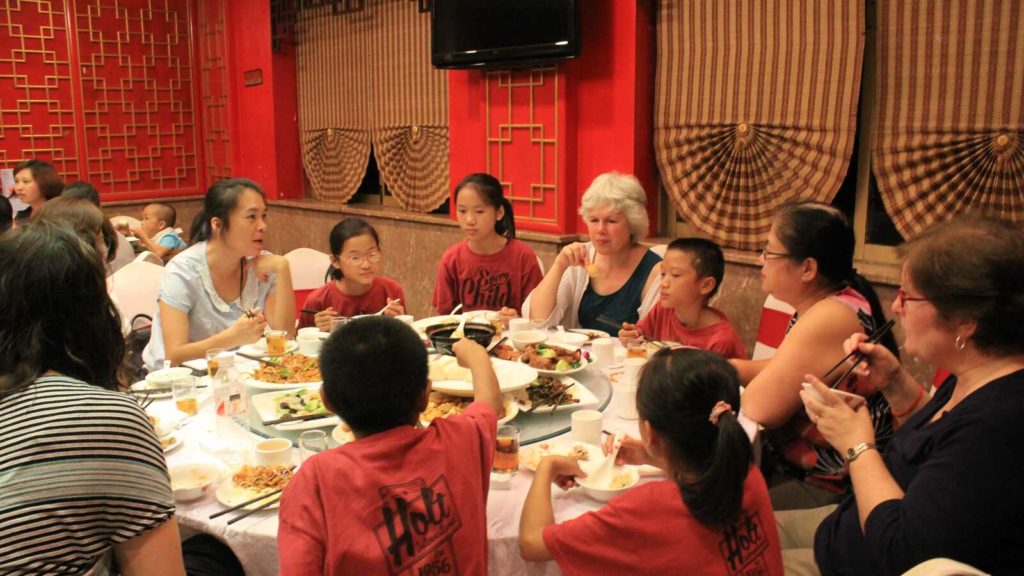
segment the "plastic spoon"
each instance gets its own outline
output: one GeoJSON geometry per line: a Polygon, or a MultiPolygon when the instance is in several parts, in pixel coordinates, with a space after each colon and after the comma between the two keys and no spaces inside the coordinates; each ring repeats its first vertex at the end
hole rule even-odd
{"type": "Polygon", "coordinates": [[[622,433],[616,433],[613,437],[612,447],[605,459],[597,469],[587,477],[586,484],[591,487],[599,489],[606,489],[611,483],[614,478],[612,475],[615,465],[615,461],[622,444],[623,438],[622,433]]]}
{"type": "Polygon", "coordinates": [[[468,313],[464,314],[458,326],[455,331],[451,334],[451,338],[456,339],[462,339],[466,336],[464,330],[466,323],[470,316],[468,313]]]}

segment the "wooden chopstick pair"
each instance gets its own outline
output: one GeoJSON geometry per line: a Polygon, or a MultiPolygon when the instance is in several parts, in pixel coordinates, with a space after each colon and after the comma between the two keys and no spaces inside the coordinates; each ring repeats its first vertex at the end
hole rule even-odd
{"type": "Polygon", "coordinates": [[[307,421],[331,417],[335,414],[325,413],[327,414],[309,414],[301,416],[288,416],[273,420],[263,422],[263,425],[267,426],[293,422],[307,421]]]}
{"type": "MultiPolygon", "coordinates": [[[[852,360],[849,367],[830,387],[834,389],[847,378],[864,358],[864,356],[857,347],[844,357],[826,373],[821,377],[824,382],[828,377],[842,366],[846,362],[852,360]]],[[[876,344],[891,330],[896,322],[891,319],[874,331],[866,342],[876,344]]]]}
{"type": "Polygon", "coordinates": [[[617,336],[617,331],[622,329],[622,322],[608,316],[601,314],[596,319],[596,321],[606,325],[607,326],[615,328],[616,333],[611,336],[617,336]]]}
{"type": "Polygon", "coordinates": [[[284,365],[261,357],[240,352],[236,351],[235,354],[244,358],[252,360],[268,365],[275,367],[287,369],[284,365]]]}
{"type": "Polygon", "coordinates": [[[279,488],[260,495],[251,499],[210,515],[208,519],[214,519],[224,515],[244,509],[245,507],[264,500],[270,498],[268,501],[254,508],[245,510],[244,512],[228,521],[227,524],[232,524],[256,512],[263,510],[279,501],[281,497],[271,498],[283,492],[283,488],[279,488]]]}

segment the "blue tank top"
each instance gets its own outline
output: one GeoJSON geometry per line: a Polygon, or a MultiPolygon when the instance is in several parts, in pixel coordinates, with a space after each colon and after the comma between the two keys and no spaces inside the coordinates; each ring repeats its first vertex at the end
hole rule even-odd
{"type": "Polygon", "coordinates": [[[649,249],[623,286],[616,292],[606,295],[599,295],[592,288],[589,282],[582,298],[578,312],[580,327],[606,331],[615,336],[622,322],[636,323],[639,319],[638,309],[644,296],[643,289],[652,269],[663,259],[649,249]],[[618,322],[618,326],[611,326],[597,319],[601,314],[618,322]]]}

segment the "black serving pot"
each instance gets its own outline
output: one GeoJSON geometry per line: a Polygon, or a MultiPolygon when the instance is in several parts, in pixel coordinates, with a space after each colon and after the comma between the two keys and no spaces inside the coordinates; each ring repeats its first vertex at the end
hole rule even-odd
{"type": "MultiPolygon", "coordinates": [[[[428,326],[424,331],[433,346],[439,353],[452,354],[451,347],[457,340],[450,336],[458,328],[458,323],[450,322],[428,326]]],[[[494,326],[487,324],[467,323],[464,328],[465,336],[484,347],[488,346],[495,334],[494,326]]]]}

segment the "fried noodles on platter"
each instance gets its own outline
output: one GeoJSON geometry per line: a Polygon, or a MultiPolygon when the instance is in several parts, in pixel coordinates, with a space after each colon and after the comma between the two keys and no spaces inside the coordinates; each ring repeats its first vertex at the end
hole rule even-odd
{"type": "Polygon", "coordinates": [[[294,474],[294,466],[253,466],[243,465],[232,477],[233,483],[238,487],[256,492],[262,492],[284,488],[294,474]]]}
{"type": "Polygon", "coordinates": [[[318,382],[322,380],[318,364],[318,359],[300,354],[292,354],[273,358],[276,363],[282,364],[284,368],[262,364],[252,375],[253,379],[261,382],[274,383],[299,383],[318,382]]]}

